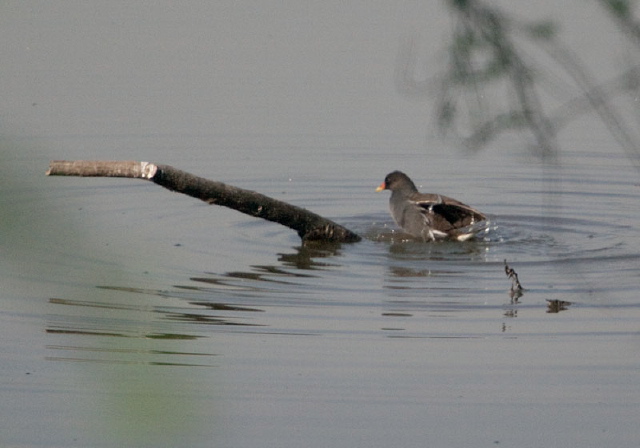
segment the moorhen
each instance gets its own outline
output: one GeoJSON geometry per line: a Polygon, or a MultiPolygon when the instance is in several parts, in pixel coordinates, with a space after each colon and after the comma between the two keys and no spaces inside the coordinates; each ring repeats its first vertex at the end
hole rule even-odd
{"type": "Polygon", "coordinates": [[[394,171],[387,175],[376,191],[391,190],[390,205],[390,212],[395,222],[409,234],[424,241],[432,241],[444,239],[450,239],[464,241],[472,237],[481,229],[476,224],[487,219],[484,214],[457,200],[440,194],[428,194],[420,193],[411,179],[405,174],[399,171],[394,171]]]}

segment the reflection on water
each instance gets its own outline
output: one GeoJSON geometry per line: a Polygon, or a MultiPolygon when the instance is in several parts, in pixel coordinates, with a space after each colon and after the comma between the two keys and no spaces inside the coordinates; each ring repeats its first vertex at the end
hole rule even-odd
{"type": "MultiPolygon", "coordinates": [[[[626,233],[634,232],[632,227],[601,220],[566,217],[543,217],[525,214],[494,217],[483,236],[471,241],[426,243],[407,240],[397,233],[375,223],[385,218],[366,216],[351,217],[350,226],[367,235],[370,241],[355,245],[323,244],[317,243],[276,254],[277,263],[255,265],[246,270],[220,273],[204,273],[168,290],[156,290],[125,286],[99,286],[105,290],[150,295],[174,300],[172,307],[159,303],[151,309],[128,304],[50,299],[51,304],[104,309],[123,312],[150,312],[157,315],[156,320],[174,323],[173,331],[148,332],[142,338],[191,339],[201,337],[203,326],[219,327],[223,331],[252,330],[261,333],[299,333],[306,312],[309,319],[318,307],[339,310],[383,309],[375,314],[386,318],[411,317],[424,313],[431,318],[463,313],[478,314],[497,310],[502,317],[515,318],[522,307],[548,307],[548,312],[566,311],[573,301],[551,298],[538,299],[542,295],[556,295],[561,291],[580,295],[611,291],[612,283],[624,289],[630,280],[619,281],[614,278],[621,270],[618,264],[637,266],[636,248],[624,243],[626,233]],[[517,269],[523,282],[532,286],[527,292],[513,290],[513,279],[503,277],[505,260],[517,269]],[[572,274],[599,270],[609,281],[605,284],[587,286],[572,274]],[[281,320],[282,307],[299,309],[297,317],[302,320],[289,327],[281,320]],[[532,270],[545,266],[548,280],[538,274],[532,278],[532,270]],[[556,277],[564,271],[568,274],[559,281],[556,277]],[[277,315],[277,326],[270,318],[277,315]],[[198,327],[180,326],[176,324],[190,324],[198,327]]],[[[131,336],[124,330],[115,332],[108,320],[99,322],[84,321],[75,328],[67,322],[50,326],[49,333],[122,336],[131,336]]],[[[321,326],[314,329],[313,334],[323,334],[321,326]]]]}
{"type": "MultiPolygon", "coordinates": [[[[322,245],[302,246],[274,255],[277,263],[255,265],[244,271],[210,272],[191,277],[184,283],[162,290],[124,286],[98,286],[105,291],[154,297],[152,306],[137,306],[135,302],[50,299],[52,305],[109,311],[110,317],[89,318],[83,313],[71,318],[63,310],[51,315],[47,330],[48,334],[170,340],[193,340],[211,337],[215,332],[290,335],[366,334],[398,338],[489,337],[514,331],[513,320],[537,310],[546,315],[569,310],[573,301],[549,298],[563,291],[585,299],[601,290],[611,291],[611,284],[585,287],[581,279],[562,274],[570,265],[572,272],[586,272],[595,267],[602,272],[602,259],[610,260],[605,270],[611,274],[619,271],[619,263],[638,265],[635,256],[626,252],[630,247],[604,234],[611,227],[597,220],[566,218],[542,219],[527,215],[507,215],[494,219],[490,228],[483,236],[472,241],[427,243],[389,238],[387,228],[375,236],[369,228],[370,241],[355,245],[322,245]],[[505,258],[520,260],[524,254],[526,260],[512,262],[506,269],[517,268],[521,279],[531,285],[530,290],[513,290],[513,278],[505,275],[505,258]],[[468,329],[458,324],[445,330],[434,325],[434,321],[445,321],[465,319],[468,329]],[[479,330],[473,322],[487,319],[496,320],[493,331],[479,330]],[[144,331],[136,324],[135,313],[151,314],[141,320],[145,325],[144,331]],[[548,277],[531,275],[532,270],[543,266],[548,277]]],[[[216,353],[150,349],[97,348],[93,346],[50,344],[50,350],[76,353],[78,361],[108,362],[100,354],[123,355],[125,359],[110,358],[115,362],[129,362],[125,355],[144,353],[177,360],[149,360],[149,364],[210,365],[202,362],[183,362],[177,358],[211,356],[216,353]]],[[[354,227],[371,227],[371,216],[352,217],[354,227]]],[[[49,357],[56,360],[74,360],[67,355],[49,357]]],[[[628,226],[614,226],[616,232],[630,231],[628,226]]]]}
{"type": "MultiPolygon", "coordinates": [[[[57,352],[61,351],[69,354],[63,355],[48,356],[47,359],[57,361],[92,362],[101,362],[121,364],[137,364],[187,366],[205,366],[210,364],[199,362],[188,362],[183,360],[193,357],[205,357],[214,356],[214,353],[199,353],[161,349],[123,347],[122,343],[116,341],[112,344],[98,347],[94,345],[97,336],[107,340],[125,338],[133,340],[188,341],[204,337],[192,334],[154,331],[145,331],[143,324],[148,318],[137,320],[130,318],[130,312],[145,313],[159,313],[168,316],[173,312],[156,308],[150,309],[145,306],[140,306],[107,302],[86,301],[52,298],[48,302],[58,306],[67,306],[105,310],[111,317],[99,313],[91,317],[87,314],[73,315],[62,310],[55,314],[50,314],[46,332],[53,335],[80,336],[88,345],[71,345],[49,344],[46,348],[57,352]]],[[[141,291],[145,295],[150,291],[141,291]]]]}
{"type": "Polygon", "coordinates": [[[568,308],[571,304],[571,302],[564,301],[560,300],[547,300],[547,304],[548,308],[547,312],[550,313],[559,313],[559,312],[567,310],[568,308]]]}
{"type": "MultiPolygon", "coordinates": [[[[325,269],[331,267],[338,267],[339,265],[335,263],[335,258],[341,255],[340,249],[341,245],[337,243],[327,243],[326,242],[309,242],[304,246],[297,248],[295,252],[287,254],[279,254],[278,260],[285,266],[295,268],[301,270],[306,270],[325,269]]],[[[278,272],[282,272],[273,267],[269,267],[276,270],[278,272]]]]}

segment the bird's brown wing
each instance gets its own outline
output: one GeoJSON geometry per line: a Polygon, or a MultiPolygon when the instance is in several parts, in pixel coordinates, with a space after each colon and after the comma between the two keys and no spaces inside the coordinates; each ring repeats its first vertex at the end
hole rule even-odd
{"type": "MultiPolygon", "coordinates": [[[[486,220],[486,215],[459,201],[446,196],[435,194],[416,194],[413,199],[417,205],[424,209],[426,213],[436,215],[431,219],[446,221],[454,229],[468,226],[480,221],[486,220]]],[[[442,222],[441,227],[446,228],[446,224],[442,222]]]]}

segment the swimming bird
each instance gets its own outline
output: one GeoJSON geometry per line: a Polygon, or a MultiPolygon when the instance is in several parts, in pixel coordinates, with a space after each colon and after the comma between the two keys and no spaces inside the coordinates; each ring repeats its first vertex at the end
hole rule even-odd
{"type": "Polygon", "coordinates": [[[481,229],[475,224],[488,220],[484,214],[457,200],[440,194],[434,194],[420,193],[411,179],[401,171],[393,171],[387,175],[376,191],[391,190],[391,195],[389,203],[391,215],[396,223],[407,233],[424,241],[432,241],[446,239],[461,241],[469,240],[481,229]]]}

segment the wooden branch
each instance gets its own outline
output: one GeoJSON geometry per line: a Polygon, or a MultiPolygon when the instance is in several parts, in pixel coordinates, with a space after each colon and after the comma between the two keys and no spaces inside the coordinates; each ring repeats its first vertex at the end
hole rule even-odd
{"type": "Polygon", "coordinates": [[[356,242],[361,240],[360,236],[334,222],[302,208],[274,199],[253,191],[242,189],[196,176],[167,165],[158,165],[147,162],[129,161],[52,161],[46,174],[64,176],[107,177],[116,177],[137,178],[149,180],[168,189],[197,198],[208,203],[228,207],[251,216],[268,220],[288,227],[296,231],[303,241],[356,242]]]}

